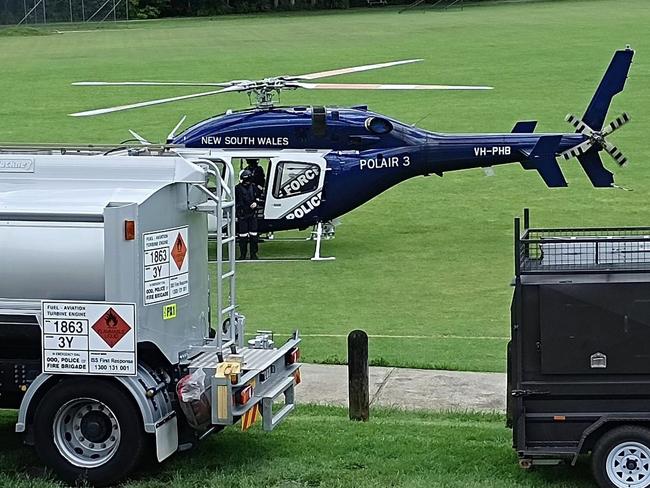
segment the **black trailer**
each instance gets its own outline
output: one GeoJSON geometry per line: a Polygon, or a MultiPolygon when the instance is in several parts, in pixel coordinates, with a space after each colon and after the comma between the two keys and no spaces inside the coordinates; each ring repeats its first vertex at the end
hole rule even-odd
{"type": "Polygon", "coordinates": [[[515,259],[514,295],[511,310],[511,340],[508,346],[508,423],[513,429],[513,445],[524,468],[542,464],[575,463],[580,455],[591,453],[594,476],[601,487],[642,488],[650,486],[650,227],[553,229],[530,227],[529,212],[525,209],[522,228],[519,218],[515,219],[514,245],[515,259]]]}

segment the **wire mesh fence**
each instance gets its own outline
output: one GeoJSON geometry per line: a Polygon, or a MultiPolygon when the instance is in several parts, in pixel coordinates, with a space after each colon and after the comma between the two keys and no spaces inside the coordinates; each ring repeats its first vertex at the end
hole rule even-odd
{"type": "Polygon", "coordinates": [[[527,229],[518,241],[519,269],[522,274],[530,273],[613,272],[650,271],[650,227],[629,227],[625,228],[531,229],[527,229]]]}
{"type": "Polygon", "coordinates": [[[129,0],[0,0],[0,25],[31,25],[57,23],[72,23],[118,21],[129,20],[129,0]]]}

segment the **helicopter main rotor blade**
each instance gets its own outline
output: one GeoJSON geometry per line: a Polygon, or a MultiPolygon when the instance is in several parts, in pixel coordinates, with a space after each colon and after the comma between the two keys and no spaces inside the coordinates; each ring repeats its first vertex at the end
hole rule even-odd
{"type": "Polygon", "coordinates": [[[125,105],[93,110],[69,114],[71,116],[77,117],[98,115],[138,108],[156,105],[178,101],[214,95],[229,92],[246,90],[239,86],[233,86],[218,90],[193,94],[169,98],[148,101],[125,105]]]}
{"type": "Polygon", "coordinates": [[[224,87],[233,86],[232,82],[219,83],[205,82],[150,82],[146,81],[124,82],[86,81],[79,82],[74,82],[70,85],[77,86],[217,86],[224,87]]]}
{"type": "Polygon", "coordinates": [[[288,85],[308,89],[330,89],[369,90],[490,90],[494,87],[486,86],[443,85],[427,85],[405,84],[361,84],[339,83],[319,83],[315,84],[309,83],[296,82],[288,85]]]}
{"type": "Polygon", "coordinates": [[[353,73],[377,69],[423,61],[423,59],[411,59],[407,60],[402,60],[398,61],[375,64],[352,67],[318,72],[307,74],[286,77],[286,79],[294,79],[311,80],[344,74],[353,73]]]}

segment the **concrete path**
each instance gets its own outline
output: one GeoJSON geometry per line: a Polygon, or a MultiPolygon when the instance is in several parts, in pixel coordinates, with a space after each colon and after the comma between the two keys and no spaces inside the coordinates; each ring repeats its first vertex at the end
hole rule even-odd
{"type": "MultiPolygon", "coordinates": [[[[418,410],[505,411],[506,389],[506,375],[501,373],[481,373],[377,367],[370,367],[370,396],[371,406],[382,406],[418,410]]],[[[347,366],[304,364],[302,368],[302,383],[296,390],[297,402],[304,403],[347,406],[348,396],[347,366]]]]}

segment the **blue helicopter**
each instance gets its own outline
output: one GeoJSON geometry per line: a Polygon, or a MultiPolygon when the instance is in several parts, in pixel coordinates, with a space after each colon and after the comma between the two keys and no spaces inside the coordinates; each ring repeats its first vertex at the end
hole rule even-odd
{"type": "MultiPolygon", "coordinates": [[[[424,89],[490,89],[482,86],[349,84],[310,83],[315,79],[421,61],[417,59],[354,67],[296,76],[281,76],[257,81],[241,80],[222,83],[122,82],[79,82],[74,84],[90,86],[120,85],[153,86],[204,85],[221,87],[212,91],[76,113],[71,116],[96,115],[231,92],[245,92],[256,99],[256,107],[247,110],[230,111],[198,123],[175,135],[184,118],[166,140],[180,153],[188,151],[216,161],[254,159],[267,162],[265,199],[259,223],[261,233],[303,228],[329,223],[402,181],[420,175],[442,175],[446,172],[480,167],[488,170],[497,165],[519,162],[525,170],[536,170],[548,187],[565,187],[567,184],[556,158],[577,159],[594,187],[614,187],[613,174],[604,167],[599,153],[604,150],[620,165],[624,165],[628,159],[605,138],[630,120],[629,114],[624,113],[605,126],[605,120],[612,98],[624,88],[634,53],[629,47],[616,51],[583,117],[569,115],[565,118],[576,130],[571,133],[533,133],[537,121],[518,121],[510,133],[472,134],[449,134],[426,131],[370,111],[364,106],[346,108],[332,107],[278,107],[273,103],[282,90],[305,89],[374,89],[397,90],[424,89]]],[[[144,144],[148,143],[134,133],[144,144]]]]}

